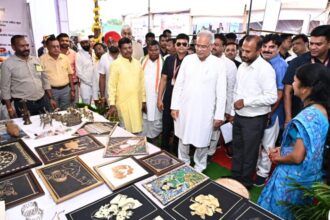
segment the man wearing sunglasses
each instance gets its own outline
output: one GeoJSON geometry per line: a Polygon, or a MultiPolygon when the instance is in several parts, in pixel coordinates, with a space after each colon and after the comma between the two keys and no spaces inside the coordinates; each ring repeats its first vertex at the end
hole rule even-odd
{"type": "Polygon", "coordinates": [[[197,35],[196,48],[196,54],[192,54],[186,57],[183,61],[175,84],[173,90],[171,106],[171,114],[175,122],[175,135],[179,138],[178,155],[181,160],[190,165],[190,158],[189,153],[191,144],[196,147],[194,158],[195,165],[194,167],[196,171],[201,172],[206,169],[208,149],[211,139],[212,131],[219,128],[225,119],[226,93],[226,66],[223,60],[216,57],[211,54],[213,39],[213,34],[208,31],[202,31],[197,35]]]}
{"type": "Polygon", "coordinates": [[[162,122],[163,130],[161,144],[162,149],[176,153],[176,147],[174,147],[175,144],[170,145],[170,140],[171,134],[174,130],[174,126],[173,121],[170,110],[172,94],[173,87],[181,65],[181,63],[184,58],[188,53],[188,47],[189,37],[185,34],[182,33],[178,35],[177,34],[175,46],[176,54],[168,56],[164,63],[160,82],[158,95],[157,106],[159,111],[163,112],[162,117],[162,122]]]}

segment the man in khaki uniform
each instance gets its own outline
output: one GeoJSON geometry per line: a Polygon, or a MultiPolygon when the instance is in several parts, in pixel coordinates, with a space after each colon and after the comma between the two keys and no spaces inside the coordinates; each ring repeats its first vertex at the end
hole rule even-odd
{"type": "Polygon", "coordinates": [[[56,108],[56,103],[53,99],[46,73],[45,75],[37,57],[30,56],[30,48],[28,42],[24,36],[20,35],[16,35],[11,38],[11,45],[16,54],[9,58],[1,65],[1,81],[0,83],[2,96],[7,108],[10,118],[21,117],[22,104],[21,100],[26,100],[27,107],[31,115],[39,114],[44,112],[44,109],[50,110],[49,101],[52,108],[56,108]],[[12,108],[11,101],[14,101],[15,110],[12,108]],[[48,98],[46,97],[45,93],[47,94],[48,98]]]}

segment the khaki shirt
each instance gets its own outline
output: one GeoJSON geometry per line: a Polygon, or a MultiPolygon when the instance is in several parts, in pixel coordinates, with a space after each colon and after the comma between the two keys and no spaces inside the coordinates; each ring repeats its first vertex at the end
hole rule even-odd
{"type": "Polygon", "coordinates": [[[56,60],[53,58],[48,54],[43,54],[40,58],[43,70],[46,72],[49,80],[50,85],[56,87],[64,86],[68,84],[69,84],[69,74],[72,74],[72,71],[69,58],[65,55],[61,54],[59,56],[56,60]]]}
{"type": "Polygon", "coordinates": [[[30,56],[27,61],[20,58],[15,55],[13,55],[3,62],[1,69],[1,80],[0,85],[3,99],[8,100],[12,98],[18,98],[33,101],[39,100],[44,94],[44,90],[50,89],[50,85],[46,74],[42,70],[39,59],[35,57],[30,56]]]}

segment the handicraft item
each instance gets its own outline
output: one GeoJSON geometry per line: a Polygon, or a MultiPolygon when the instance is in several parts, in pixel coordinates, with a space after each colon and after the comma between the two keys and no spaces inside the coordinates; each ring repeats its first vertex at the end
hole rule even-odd
{"type": "Polygon", "coordinates": [[[56,162],[43,167],[37,170],[37,172],[46,186],[55,202],[58,203],[62,202],[82,193],[92,189],[99,185],[103,183],[101,179],[78,157],[73,157],[67,159],[56,162]]]}
{"type": "Polygon", "coordinates": [[[193,188],[207,180],[208,178],[207,176],[194,170],[191,166],[185,165],[162,175],[151,181],[142,185],[154,196],[164,205],[178,198],[189,191],[193,189],[193,188]]]}

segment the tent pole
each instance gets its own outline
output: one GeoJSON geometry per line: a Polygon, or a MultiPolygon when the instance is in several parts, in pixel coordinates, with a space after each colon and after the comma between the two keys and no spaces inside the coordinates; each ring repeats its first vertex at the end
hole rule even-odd
{"type": "Polygon", "coordinates": [[[151,16],[150,5],[150,0],[148,0],[148,32],[151,32],[150,23],[151,16]]]}
{"type": "Polygon", "coordinates": [[[250,20],[251,16],[252,4],[253,0],[250,0],[249,15],[248,16],[247,31],[247,35],[249,35],[250,29],[250,20]]]}

